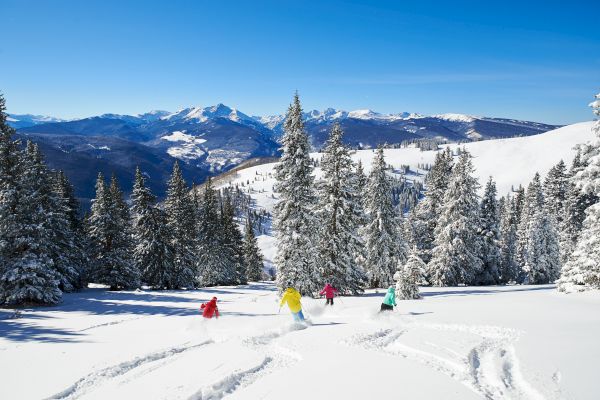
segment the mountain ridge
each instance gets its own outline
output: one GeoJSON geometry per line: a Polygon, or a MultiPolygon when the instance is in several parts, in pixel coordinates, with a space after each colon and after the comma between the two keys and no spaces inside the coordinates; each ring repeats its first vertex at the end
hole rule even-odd
{"type": "MultiPolygon", "coordinates": [[[[164,194],[164,188],[173,162],[178,159],[185,166],[188,178],[199,183],[207,176],[226,172],[250,159],[256,158],[277,157],[280,153],[279,140],[283,132],[284,116],[250,116],[237,109],[220,103],[209,107],[189,107],[173,112],[159,110],[135,115],[114,114],[110,113],[81,119],[63,120],[51,117],[9,114],[9,124],[17,128],[18,135],[42,143],[50,165],[54,168],[62,169],[74,180],[79,198],[88,200],[92,192],[95,176],[99,169],[107,173],[114,171],[125,180],[124,186],[129,186],[130,175],[124,167],[134,169],[136,164],[143,165],[150,178],[158,180],[154,187],[160,197],[164,194]],[[67,143],[70,152],[63,151],[67,143]]],[[[313,110],[304,113],[305,126],[314,150],[321,149],[333,125],[338,122],[345,132],[344,139],[349,146],[359,149],[368,149],[383,144],[394,146],[408,141],[433,139],[437,141],[466,142],[496,138],[533,135],[557,128],[553,125],[503,118],[478,117],[462,114],[442,114],[431,116],[405,112],[385,114],[366,109],[349,111],[329,108],[321,111],[313,110]]]]}

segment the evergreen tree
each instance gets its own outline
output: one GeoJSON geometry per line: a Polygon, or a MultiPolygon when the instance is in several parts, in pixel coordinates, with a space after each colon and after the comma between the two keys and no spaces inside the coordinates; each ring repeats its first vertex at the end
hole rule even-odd
{"type": "Polygon", "coordinates": [[[243,246],[244,262],[246,267],[248,280],[255,282],[262,280],[263,270],[264,270],[263,257],[258,246],[256,237],[255,237],[249,214],[245,226],[245,233],[243,246]]]}
{"type": "Polygon", "coordinates": [[[329,283],[343,293],[351,293],[355,294],[361,292],[366,282],[366,276],[357,263],[357,257],[363,254],[363,244],[358,235],[359,228],[363,215],[361,201],[356,181],[358,177],[353,170],[354,164],[351,159],[349,149],[342,144],[343,133],[339,124],[335,124],[326,143],[321,164],[323,179],[319,187],[318,213],[319,223],[319,269],[323,283],[329,283]]]}
{"type": "Polygon", "coordinates": [[[476,283],[483,285],[492,285],[500,283],[501,258],[499,248],[500,237],[499,234],[499,206],[496,197],[497,190],[495,182],[490,177],[486,185],[480,208],[480,228],[479,232],[481,239],[481,256],[483,264],[481,270],[476,278],[476,283]]]}
{"type": "Polygon", "coordinates": [[[45,244],[37,243],[46,249],[46,253],[52,260],[61,291],[66,292],[71,292],[81,287],[80,277],[81,263],[85,261],[80,256],[75,241],[75,234],[71,229],[67,214],[68,210],[65,200],[59,197],[58,193],[54,190],[55,178],[46,166],[38,146],[29,141],[24,154],[24,163],[25,167],[21,185],[24,193],[27,193],[27,199],[23,199],[29,209],[26,213],[29,217],[30,221],[40,234],[39,239],[45,244]]]}
{"type": "Polygon", "coordinates": [[[129,211],[118,186],[116,178],[112,177],[110,187],[106,186],[103,175],[99,173],[96,185],[96,197],[93,201],[91,213],[87,222],[88,234],[92,249],[91,253],[94,266],[93,276],[96,281],[110,286],[110,290],[131,289],[139,287],[140,272],[135,266],[131,257],[132,251],[132,243],[129,222],[129,211]]]}
{"type": "MultiPolygon", "coordinates": [[[[364,171],[364,168],[361,160],[359,159],[356,165],[355,173],[356,177],[356,183],[358,188],[360,188],[361,192],[359,195],[362,201],[363,197],[362,191],[366,188],[366,187],[368,183],[368,178],[364,171]]],[[[365,206],[363,202],[363,209],[364,207],[365,206]]]]}
{"type": "Polygon", "coordinates": [[[197,247],[196,214],[192,196],[189,188],[184,179],[177,160],[174,164],[172,174],[168,183],[167,192],[167,196],[164,203],[164,211],[166,215],[167,227],[167,231],[170,236],[170,245],[174,253],[174,270],[172,286],[182,288],[194,288],[196,285],[196,260],[195,251],[197,247]]]}
{"type": "MultiPolygon", "coordinates": [[[[71,266],[72,272],[66,275],[69,285],[75,290],[81,289],[87,285],[87,266],[89,262],[87,255],[87,245],[82,222],[79,217],[79,203],[74,194],[74,189],[62,171],[60,171],[53,176],[53,191],[52,196],[53,202],[53,206],[56,216],[52,223],[55,233],[55,241],[58,246],[58,254],[55,255],[55,259],[59,259],[58,263],[64,263],[71,266]]],[[[64,270],[70,267],[63,267],[64,270]]],[[[65,290],[64,286],[60,289],[65,290]]]]}
{"type": "Polygon", "coordinates": [[[18,218],[17,210],[19,206],[20,186],[20,174],[23,166],[22,163],[21,154],[19,150],[20,142],[13,138],[14,132],[13,128],[6,123],[7,117],[5,110],[5,102],[4,98],[0,93],[0,262],[0,276],[2,276],[8,267],[11,259],[16,256],[19,252],[16,239],[19,234],[20,226],[20,222],[18,218]]]}
{"type": "Polygon", "coordinates": [[[584,145],[579,148],[569,171],[569,184],[566,202],[565,203],[565,215],[561,229],[560,243],[561,253],[561,260],[564,265],[569,259],[576,246],[578,240],[583,229],[583,223],[586,217],[585,210],[594,204],[598,202],[599,199],[593,191],[583,190],[582,186],[577,184],[577,174],[584,170],[586,166],[586,162],[582,161],[582,150],[588,152],[593,147],[584,145]]]}
{"type": "MultiPolygon", "coordinates": [[[[560,291],[583,290],[589,288],[600,289],[600,202],[596,202],[585,209],[585,218],[583,222],[583,227],[574,251],[562,271],[562,275],[558,282],[560,291]]],[[[596,121],[593,128],[597,136],[596,140],[583,148],[581,159],[584,168],[576,173],[574,181],[581,192],[600,199],[600,121],[596,121]]],[[[600,94],[598,94],[595,101],[591,105],[595,114],[600,117],[600,94]]]]}
{"type": "Polygon", "coordinates": [[[425,196],[410,213],[408,225],[410,232],[410,244],[416,247],[420,258],[426,263],[430,261],[435,238],[435,232],[445,194],[451,176],[453,165],[453,158],[451,150],[447,147],[446,149],[437,153],[434,163],[427,175],[425,182],[426,187],[425,196]]]}
{"type": "Polygon", "coordinates": [[[544,182],[543,192],[545,203],[545,211],[555,219],[558,226],[562,226],[565,211],[565,207],[569,188],[569,178],[564,161],[560,160],[561,161],[551,168],[548,173],[544,182]]]}
{"type": "Polygon", "coordinates": [[[383,148],[379,147],[374,158],[365,197],[368,223],[365,229],[367,254],[366,269],[370,287],[387,287],[393,283],[393,277],[398,263],[403,263],[406,259],[405,244],[400,237],[395,212],[392,202],[392,188],[390,179],[387,174],[387,168],[384,158],[383,148]]]}
{"type": "Polygon", "coordinates": [[[444,199],[436,231],[433,254],[432,258],[428,266],[428,271],[430,278],[430,283],[437,286],[453,286],[460,283],[469,284],[473,283],[476,275],[480,272],[482,267],[481,254],[481,245],[478,233],[479,221],[479,205],[477,193],[479,185],[473,174],[474,169],[469,151],[463,150],[456,165],[454,166],[449,184],[444,199]]]}
{"type": "Polygon", "coordinates": [[[560,270],[560,257],[558,237],[553,217],[545,214],[542,210],[537,210],[528,224],[525,263],[523,267],[524,277],[523,282],[531,284],[542,284],[552,282],[558,278],[560,270]]]}
{"type": "Polygon", "coordinates": [[[534,218],[536,213],[543,210],[544,203],[542,187],[539,173],[536,173],[533,179],[528,186],[523,199],[522,208],[520,214],[519,223],[517,233],[518,238],[516,259],[519,266],[522,270],[517,281],[523,282],[528,273],[526,269],[536,268],[528,259],[529,256],[527,252],[530,241],[531,227],[534,222],[534,218]]]}
{"type": "Polygon", "coordinates": [[[43,171],[39,167],[37,150],[30,142],[25,153],[19,150],[19,142],[12,139],[14,132],[6,123],[5,104],[4,99],[0,95],[0,304],[55,304],[59,302],[62,294],[59,288],[62,277],[58,272],[52,256],[54,248],[52,233],[46,217],[47,205],[43,189],[49,182],[44,180],[43,171]]]}
{"type": "Polygon", "coordinates": [[[545,202],[539,175],[536,173],[526,192],[525,199],[517,234],[518,238],[517,251],[517,261],[521,269],[519,281],[525,283],[536,284],[553,282],[558,276],[560,269],[560,256],[559,243],[555,218],[547,212],[544,206],[545,202]]]}
{"type": "Polygon", "coordinates": [[[277,284],[281,291],[290,284],[303,294],[313,294],[318,290],[319,279],[316,267],[316,244],[313,237],[316,230],[316,218],[313,210],[316,200],[314,189],[313,165],[309,154],[310,148],[308,136],[305,130],[299,98],[296,94],[287,112],[284,127],[284,134],[281,140],[283,153],[280,161],[275,168],[275,177],[277,181],[274,189],[279,195],[279,199],[275,206],[274,225],[278,242],[275,264],[278,270],[277,275],[277,284]]]}
{"type": "Polygon", "coordinates": [[[220,284],[228,284],[233,283],[235,277],[231,270],[231,261],[230,257],[225,257],[222,253],[223,248],[221,240],[222,230],[219,211],[220,207],[216,192],[212,185],[212,180],[209,178],[204,186],[204,192],[201,217],[199,231],[198,276],[200,286],[214,286],[220,284]]]}
{"type": "Polygon", "coordinates": [[[418,284],[423,281],[426,269],[426,265],[417,254],[416,249],[410,252],[408,259],[404,265],[400,264],[397,272],[394,277],[396,281],[396,299],[403,300],[421,299],[418,284]]]}
{"type": "Polygon", "coordinates": [[[506,202],[506,208],[504,213],[500,222],[500,259],[501,283],[507,283],[514,282],[518,279],[520,271],[516,258],[517,246],[518,215],[519,213],[516,196],[514,197],[509,197],[506,202]]]}
{"type": "MultiPolygon", "coordinates": [[[[546,214],[552,217],[555,223],[556,229],[559,234],[559,243],[565,243],[568,239],[566,226],[568,221],[565,217],[567,213],[569,198],[569,194],[572,189],[572,185],[569,179],[570,175],[567,171],[564,161],[560,159],[560,162],[551,168],[548,173],[544,182],[544,206],[546,214]]],[[[566,260],[569,252],[567,248],[563,251],[561,247],[561,262],[566,260]]]]}
{"type": "Polygon", "coordinates": [[[132,201],[133,227],[133,239],[134,243],[133,260],[137,269],[141,272],[143,281],[150,286],[159,289],[177,289],[178,278],[175,274],[174,255],[174,250],[171,242],[172,236],[168,229],[166,214],[161,210],[155,207],[156,198],[145,184],[145,180],[138,166],[135,173],[135,179],[131,197],[132,201]]]}
{"type": "Polygon", "coordinates": [[[222,235],[220,239],[223,247],[222,256],[227,259],[229,264],[228,269],[228,275],[223,278],[224,283],[235,284],[247,284],[248,280],[246,266],[244,262],[243,238],[235,220],[235,210],[229,193],[228,191],[224,197],[221,221],[222,235]]]}
{"type": "Polygon", "coordinates": [[[515,222],[518,227],[520,224],[525,202],[525,189],[520,184],[519,187],[515,192],[514,200],[515,200],[514,208],[515,218],[516,218],[515,222]]]}

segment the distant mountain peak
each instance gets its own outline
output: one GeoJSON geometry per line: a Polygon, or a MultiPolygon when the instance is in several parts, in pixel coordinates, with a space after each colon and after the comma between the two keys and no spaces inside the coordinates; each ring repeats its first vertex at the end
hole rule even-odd
{"type": "Polygon", "coordinates": [[[443,113],[445,114],[441,114],[432,116],[432,117],[445,120],[447,121],[460,122],[465,122],[469,123],[474,121],[480,117],[477,117],[463,114],[451,113],[443,113]]]}
{"type": "Polygon", "coordinates": [[[183,120],[192,121],[194,120],[199,123],[203,123],[215,118],[224,118],[236,122],[245,121],[255,123],[256,119],[252,118],[236,109],[220,103],[215,105],[206,107],[197,106],[183,109],[171,114],[162,117],[163,120],[183,120]]]}

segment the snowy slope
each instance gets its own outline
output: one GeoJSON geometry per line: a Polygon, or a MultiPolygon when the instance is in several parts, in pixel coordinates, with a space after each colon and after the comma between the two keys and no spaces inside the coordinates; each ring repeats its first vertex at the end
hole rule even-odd
{"type": "Polygon", "coordinates": [[[332,398],[348,399],[379,398],[452,399],[598,399],[600,395],[597,367],[600,351],[596,338],[600,337],[600,292],[563,295],[550,286],[424,288],[424,300],[400,302],[398,309],[387,315],[376,314],[383,295],[371,291],[363,296],[337,299],[334,308],[325,310],[321,300],[303,299],[304,309],[313,321],[307,328],[292,324],[287,308],[278,313],[277,293],[270,283],[238,287],[219,287],[194,291],[155,291],[111,292],[96,288],[65,296],[63,304],[57,307],[25,309],[20,319],[7,319],[12,311],[0,310],[0,399],[222,399],[309,399],[332,398]],[[198,314],[199,303],[217,295],[222,316],[217,320],[203,320],[198,314]]]}
{"type": "MultiPolygon", "coordinates": [[[[511,187],[526,186],[537,171],[544,177],[548,170],[561,159],[570,164],[576,152],[574,148],[577,144],[584,143],[594,138],[591,128],[593,122],[583,122],[554,130],[539,135],[468,143],[461,145],[471,152],[474,158],[475,173],[482,187],[490,175],[496,180],[499,195],[505,195],[511,191],[511,187]]],[[[274,184],[273,171],[275,163],[269,163],[240,170],[233,174],[228,174],[214,182],[219,186],[238,185],[253,198],[255,208],[272,212],[277,196],[273,191],[274,184]]],[[[421,151],[415,147],[397,149],[385,149],[386,162],[399,171],[400,165],[409,165],[412,172],[406,176],[408,180],[423,180],[426,172],[418,168],[419,164],[433,164],[436,151],[421,151]]],[[[267,265],[271,265],[275,254],[275,239],[268,235],[262,235],[257,237],[267,265]]],[[[365,171],[369,172],[372,160],[375,154],[373,150],[359,150],[354,153],[353,159],[362,161],[365,171]]],[[[318,178],[322,172],[317,167],[315,173],[318,178]]],[[[312,158],[320,158],[320,153],[313,153],[312,158]]],[[[448,146],[456,151],[457,143],[448,146]]]]}
{"type": "MultiPolygon", "coordinates": [[[[467,149],[474,157],[475,174],[483,185],[490,175],[496,180],[499,194],[503,195],[510,192],[512,186],[527,185],[537,171],[543,175],[562,158],[569,166],[576,152],[574,148],[577,144],[584,143],[595,137],[591,129],[593,122],[584,122],[564,127],[538,135],[522,137],[475,142],[459,145],[455,144],[447,145],[455,151],[459,146],[467,149]]],[[[221,186],[241,184],[245,183],[243,189],[253,197],[258,208],[263,208],[271,211],[276,200],[272,190],[274,181],[272,173],[275,162],[243,169],[221,181],[221,186]],[[245,185],[249,180],[251,185],[245,185]]],[[[425,172],[417,168],[419,164],[433,163],[436,151],[421,151],[415,147],[398,149],[388,149],[384,151],[387,163],[398,169],[403,165],[409,165],[414,174],[407,175],[409,179],[423,179],[425,172]]],[[[371,150],[359,150],[354,153],[353,159],[362,161],[366,172],[370,171],[370,165],[375,153],[371,150]]],[[[320,153],[313,153],[312,158],[320,158],[320,153]]],[[[321,174],[317,168],[316,175],[321,174]]]]}

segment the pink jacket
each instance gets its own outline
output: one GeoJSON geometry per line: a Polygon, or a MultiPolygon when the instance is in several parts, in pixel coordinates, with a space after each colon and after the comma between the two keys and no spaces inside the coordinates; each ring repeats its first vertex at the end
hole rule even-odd
{"type": "Polygon", "coordinates": [[[328,283],[328,285],[327,283],[321,292],[320,291],[320,295],[321,295],[325,294],[327,299],[332,298],[333,298],[336,292],[337,294],[338,290],[334,288],[328,283]]]}

